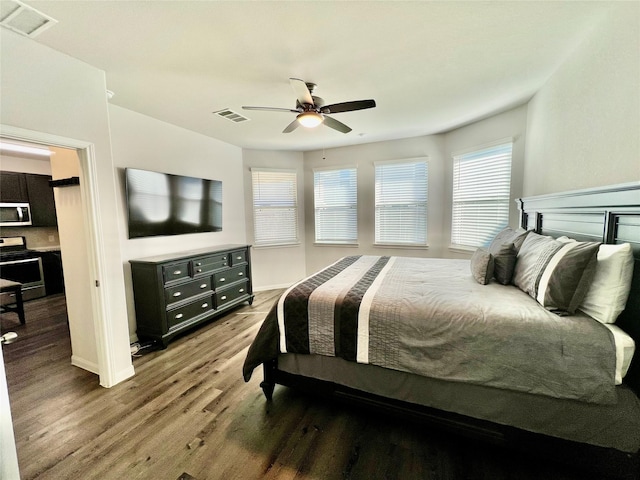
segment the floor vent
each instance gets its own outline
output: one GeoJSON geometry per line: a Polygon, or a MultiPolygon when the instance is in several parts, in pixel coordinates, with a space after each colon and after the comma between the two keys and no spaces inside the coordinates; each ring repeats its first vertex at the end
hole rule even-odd
{"type": "Polygon", "coordinates": [[[33,38],[58,22],[58,21],[17,0],[2,0],[0,3],[0,25],[10,29],[22,35],[33,38]]]}
{"type": "Polygon", "coordinates": [[[233,122],[238,123],[250,120],[250,119],[232,110],[228,109],[225,109],[214,112],[213,113],[228,120],[233,122]]]}

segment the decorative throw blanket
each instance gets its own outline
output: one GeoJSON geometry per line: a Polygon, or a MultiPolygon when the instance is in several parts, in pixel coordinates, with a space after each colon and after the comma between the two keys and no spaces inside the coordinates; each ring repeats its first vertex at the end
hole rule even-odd
{"type": "Polygon", "coordinates": [[[243,370],[245,380],[249,380],[255,367],[284,353],[312,354],[338,356],[348,360],[450,381],[465,382],[537,394],[596,403],[615,403],[615,346],[611,333],[600,323],[584,316],[559,317],[541,307],[536,301],[515,287],[497,284],[481,285],[472,279],[468,260],[428,259],[401,257],[351,256],[343,259],[289,288],[272,308],[249,350],[243,370]]]}

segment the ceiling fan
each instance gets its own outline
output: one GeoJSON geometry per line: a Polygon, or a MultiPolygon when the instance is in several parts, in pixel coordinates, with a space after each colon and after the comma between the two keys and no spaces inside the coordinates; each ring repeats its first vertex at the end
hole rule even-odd
{"type": "Polygon", "coordinates": [[[310,128],[315,127],[323,123],[327,126],[345,134],[353,130],[343,123],[327,115],[332,114],[372,108],[376,106],[374,99],[344,102],[329,105],[325,105],[325,101],[321,98],[313,95],[314,91],[317,86],[316,84],[308,82],[295,78],[290,78],[290,83],[297,97],[295,109],[291,109],[274,107],[265,107],[243,106],[242,108],[246,110],[255,110],[289,112],[296,113],[296,119],[287,126],[282,133],[290,133],[300,125],[310,128]]]}

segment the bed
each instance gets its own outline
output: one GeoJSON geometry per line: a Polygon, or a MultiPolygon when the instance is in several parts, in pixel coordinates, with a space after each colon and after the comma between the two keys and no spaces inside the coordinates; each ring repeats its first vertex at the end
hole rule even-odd
{"type": "Polygon", "coordinates": [[[276,384],[299,388],[415,418],[464,434],[547,455],[610,475],[626,478],[640,478],[640,354],[634,355],[635,345],[640,346],[640,182],[516,200],[520,211],[520,229],[503,229],[486,249],[478,249],[471,260],[431,259],[361,255],[346,256],[287,289],[270,311],[246,356],[243,374],[247,382],[257,366],[264,365],[263,391],[270,401],[276,384]]]}

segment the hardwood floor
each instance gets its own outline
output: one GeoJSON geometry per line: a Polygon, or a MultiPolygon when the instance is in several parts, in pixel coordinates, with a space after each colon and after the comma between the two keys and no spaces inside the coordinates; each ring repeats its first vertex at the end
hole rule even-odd
{"type": "Polygon", "coordinates": [[[397,419],[371,414],[346,405],[308,396],[277,386],[272,403],[266,402],[260,389],[261,373],[257,370],[249,384],[242,381],[241,368],[248,347],[264,317],[280,291],[259,292],[252,306],[245,306],[172,342],[166,350],[150,351],[133,360],[136,376],[108,390],[99,386],[97,376],[70,365],[71,350],[63,295],[26,302],[26,325],[20,325],[15,314],[0,314],[2,332],[16,331],[20,340],[3,348],[22,479],[194,479],[198,480],[239,479],[405,479],[585,479],[587,475],[488,445],[482,444],[397,419]]]}

